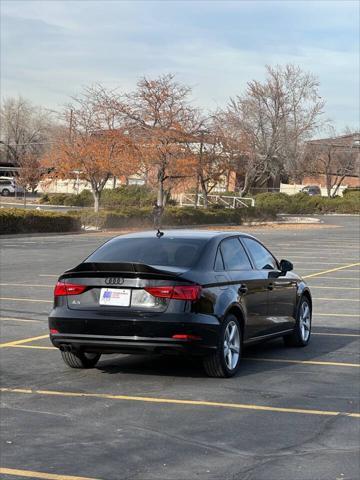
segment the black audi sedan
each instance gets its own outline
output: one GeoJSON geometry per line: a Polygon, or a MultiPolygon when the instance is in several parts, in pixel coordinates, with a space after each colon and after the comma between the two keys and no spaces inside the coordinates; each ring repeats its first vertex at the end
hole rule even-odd
{"type": "Polygon", "coordinates": [[[134,354],[154,353],[163,354],[175,353],[201,356],[207,375],[215,377],[232,377],[239,368],[243,346],[282,336],[286,345],[302,347],[309,343],[311,332],[312,300],[309,288],[302,279],[291,271],[293,267],[289,260],[278,261],[264,245],[255,238],[245,233],[184,230],[162,232],[147,232],[118,236],[108,241],[77,266],[60,276],[54,291],[54,307],[49,316],[50,338],[54,346],[59,348],[66,364],[73,368],[90,368],[95,366],[101,355],[117,353],[134,354]]]}

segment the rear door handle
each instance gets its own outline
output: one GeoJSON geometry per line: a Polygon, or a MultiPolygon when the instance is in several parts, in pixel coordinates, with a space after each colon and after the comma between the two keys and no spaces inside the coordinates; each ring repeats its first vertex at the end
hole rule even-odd
{"type": "Polygon", "coordinates": [[[241,294],[246,294],[248,291],[248,287],[245,285],[241,285],[238,290],[238,293],[241,294]]]}
{"type": "Polygon", "coordinates": [[[274,284],[273,283],[269,283],[267,287],[268,290],[273,290],[274,288],[274,284]]]}

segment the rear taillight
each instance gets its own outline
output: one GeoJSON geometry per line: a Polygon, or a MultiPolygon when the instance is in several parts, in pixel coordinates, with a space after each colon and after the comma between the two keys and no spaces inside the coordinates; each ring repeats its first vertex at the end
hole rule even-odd
{"type": "Polygon", "coordinates": [[[82,293],[87,289],[87,285],[80,285],[71,283],[57,282],[57,283],[54,290],[54,296],[56,297],[60,296],[73,295],[77,295],[82,293]]]}
{"type": "Polygon", "coordinates": [[[202,340],[202,337],[196,335],[188,334],[176,334],[172,336],[173,339],[180,340],[202,340]]]}
{"type": "Polygon", "coordinates": [[[145,289],[148,293],[157,298],[164,298],[182,300],[186,300],[195,301],[199,299],[201,294],[201,286],[197,285],[187,286],[176,285],[178,286],[167,286],[149,287],[145,287],[145,289]]]}

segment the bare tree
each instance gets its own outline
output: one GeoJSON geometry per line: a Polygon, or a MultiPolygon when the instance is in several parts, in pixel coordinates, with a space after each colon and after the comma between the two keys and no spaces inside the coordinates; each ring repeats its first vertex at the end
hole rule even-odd
{"type": "Polygon", "coordinates": [[[200,111],[197,116],[202,120],[198,121],[196,131],[189,143],[189,148],[194,156],[194,164],[196,176],[196,207],[199,202],[199,196],[200,190],[202,195],[204,208],[208,208],[208,196],[219,184],[222,179],[227,178],[232,165],[232,151],[229,149],[227,133],[218,117],[214,115],[208,118],[201,118],[200,111]]]}
{"type": "Polygon", "coordinates": [[[30,151],[20,156],[19,162],[20,160],[19,167],[20,167],[16,181],[16,183],[23,187],[26,193],[26,189],[30,189],[32,193],[34,193],[43,175],[44,171],[41,164],[41,159],[38,153],[30,151]]]}
{"type": "Polygon", "coordinates": [[[261,159],[257,159],[253,142],[253,137],[241,129],[237,117],[228,111],[223,111],[219,110],[212,117],[212,122],[220,140],[222,149],[221,157],[223,161],[224,169],[228,176],[232,172],[244,177],[244,183],[239,192],[241,196],[245,196],[251,185],[263,178],[263,167],[261,159]]]}
{"type": "Polygon", "coordinates": [[[1,106],[0,115],[1,120],[0,143],[4,146],[6,160],[16,165],[20,165],[24,156],[30,153],[40,155],[48,145],[54,127],[54,123],[52,115],[50,111],[33,105],[27,100],[22,97],[5,99],[1,106]]]}
{"type": "Polygon", "coordinates": [[[232,128],[237,130],[239,136],[247,139],[248,149],[243,194],[262,178],[263,182],[284,172],[295,178],[298,174],[298,166],[302,151],[302,145],[320,125],[324,104],[318,93],[318,82],[311,74],[303,72],[300,68],[292,65],[288,65],[284,67],[266,67],[268,76],[264,82],[254,80],[248,83],[246,91],[244,95],[231,99],[225,112],[227,122],[232,128]]]}
{"type": "Polygon", "coordinates": [[[325,175],[327,193],[329,197],[335,197],[346,177],[346,176],[359,175],[360,161],[360,133],[352,133],[348,132],[346,135],[338,136],[335,131],[332,127],[330,137],[325,139],[309,141],[306,145],[303,160],[303,167],[305,171],[314,176],[325,175]]]}

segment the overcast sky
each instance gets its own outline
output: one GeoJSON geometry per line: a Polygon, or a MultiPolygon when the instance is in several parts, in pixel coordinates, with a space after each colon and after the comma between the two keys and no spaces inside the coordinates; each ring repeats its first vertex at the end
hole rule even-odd
{"type": "Polygon", "coordinates": [[[84,85],[100,82],[109,87],[119,86],[121,91],[132,89],[140,76],[145,75],[152,77],[168,72],[176,73],[177,79],[192,86],[194,102],[208,109],[224,106],[229,97],[243,92],[248,80],[264,78],[264,65],[293,63],[315,74],[321,82],[320,93],[327,101],[326,115],[333,120],[340,131],[347,125],[354,128],[359,125],[359,1],[205,1],[89,1],[31,1],[1,0],[1,97],[21,94],[35,103],[57,109],[84,85]]]}

